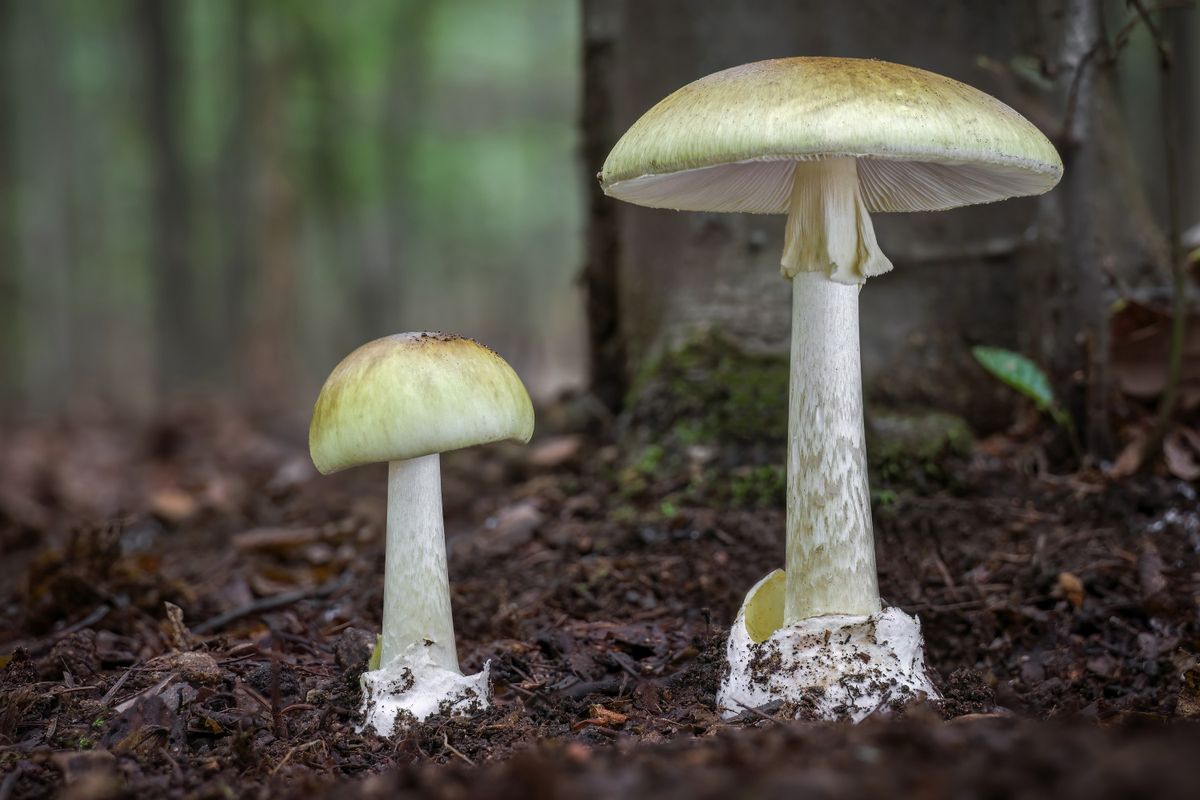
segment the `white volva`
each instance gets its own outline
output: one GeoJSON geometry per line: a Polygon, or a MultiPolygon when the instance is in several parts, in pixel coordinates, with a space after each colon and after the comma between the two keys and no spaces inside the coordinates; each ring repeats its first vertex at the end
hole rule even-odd
{"type": "Polygon", "coordinates": [[[718,706],[725,718],[778,701],[790,702],[798,713],[825,719],[847,718],[856,722],[891,703],[922,695],[935,699],[938,695],[926,672],[919,620],[894,607],[868,615],[831,614],[783,623],[783,572],[776,570],[751,588],[731,630],[726,653],[730,669],[718,691],[718,706]]]}

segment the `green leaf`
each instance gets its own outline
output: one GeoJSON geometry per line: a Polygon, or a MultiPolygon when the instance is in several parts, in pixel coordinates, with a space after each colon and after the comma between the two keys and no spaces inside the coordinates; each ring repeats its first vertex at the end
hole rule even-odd
{"type": "Polygon", "coordinates": [[[971,349],[973,356],[987,371],[1007,385],[1032,400],[1040,411],[1055,411],[1055,399],[1047,376],[1037,365],[1022,355],[1002,348],[978,346],[971,349]]]}

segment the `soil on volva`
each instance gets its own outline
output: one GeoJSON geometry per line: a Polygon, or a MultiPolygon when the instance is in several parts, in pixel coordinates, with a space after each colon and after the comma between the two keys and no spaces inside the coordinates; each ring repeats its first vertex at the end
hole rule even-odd
{"type": "Polygon", "coordinates": [[[494,446],[445,455],[443,481],[455,622],[464,670],[492,664],[494,707],[475,718],[436,718],[390,740],[359,732],[358,678],[371,652],[381,610],[385,469],[372,466],[324,478],[313,473],[303,442],[255,428],[228,408],[195,407],[145,427],[99,419],[5,430],[0,463],[0,800],[27,797],[538,797],[567,796],[1056,797],[1193,796],[1200,713],[1200,524],[1194,487],[1152,474],[1112,482],[1097,474],[1039,475],[1025,445],[1001,438],[984,441],[958,465],[954,490],[890,491],[877,496],[875,519],[881,590],[886,602],[920,616],[944,702],[918,704],[852,725],[785,719],[769,706],[723,722],[714,706],[727,629],[746,590],[783,559],[782,504],[715,502],[703,488],[722,482],[634,462],[604,435],[550,429],[530,446],[494,446]]]}

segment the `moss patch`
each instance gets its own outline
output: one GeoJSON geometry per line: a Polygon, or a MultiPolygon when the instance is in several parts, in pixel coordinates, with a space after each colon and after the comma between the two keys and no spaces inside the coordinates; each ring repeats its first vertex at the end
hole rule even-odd
{"type": "Polygon", "coordinates": [[[867,442],[872,488],[876,493],[892,493],[903,489],[922,493],[942,489],[962,489],[965,463],[973,445],[973,436],[967,423],[960,417],[940,411],[920,410],[871,409],[867,416],[867,442]]]}
{"type": "Polygon", "coordinates": [[[742,445],[773,444],[781,449],[787,429],[788,364],[785,356],[748,354],[717,333],[709,332],[647,364],[641,371],[627,400],[633,431],[666,436],[670,444],[685,446],[701,444],[742,445]]]}
{"type": "MultiPolygon", "coordinates": [[[[787,355],[748,354],[717,332],[708,332],[644,365],[628,398],[622,464],[618,475],[624,496],[630,501],[654,491],[672,499],[671,509],[679,502],[749,508],[782,507],[784,500],[789,377],[787,355]]],[[[961,418],[939,411],[872,409],[867,414],[867,444],[873,494],[884,505],[904,491],[924,492],[961,488],[962,462],[972,448],[971,430],[961,418]]]]}
{"type": "Polygon", "coordinates": [[[676,494],[679,500],[738,507],[782,506],[788,395],[788,364],[785,356],[748,354],[719,334],[710,331],[644,365],[627,400],[628,412],[622,487],[627,497],[637,496],[653,485],[676,494]]]}

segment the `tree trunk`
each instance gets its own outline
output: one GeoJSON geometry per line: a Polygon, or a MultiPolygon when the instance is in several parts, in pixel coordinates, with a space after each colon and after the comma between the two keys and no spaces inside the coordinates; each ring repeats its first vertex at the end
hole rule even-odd
{"type": "Polygon", "coordinates": [[[160,0],[139,0],[136,9],[139,36],[146,73],[146,131],[149,139],[154,185],[154,210],[151,218],[155,283],[156,332],[159,342],[157,362],[158,382],[163,394],[178,390],[197,377],[197,364],[201,363],[200,342],[193,298],[194,283],[190,261],[190,202],[181,129],[183,88],[179,67],[179,32],[181,5],[160,0]]]}
{"type": "Polygon", "coordinates": [[[388,70],[381,147],[385,198],[383,228],[386,233],[382,258],[364,258],[365,270],[360,282],[361,309],[375,302],[379,307],[372,312],[370,336],[378,336],[394,332],[395,320],[402,319],[406,274],[415,269],[412,241],[415,230],[415,155],[420,126],[428,111],[429,29],[436,10],[432,3],[405,2],[396,13],[394,27],[396,44],[388,70]]]}
{"type": "MultiPolygon", "coordinates": [[[[1176,96],[1171,98],[1178,115],[1181,143],[1200,142],[1200,8],[1193,7],[1167,12],[1168,26],[1173,46],[1176,96]]],[[[1200,226],[1200,147],[1183,145],[1180,149],[1181,171],[1181,217],[1185,228],[1200,226]]]]}
{"type": "MultiPolygon", "coordinates": [[[[585,262],[582,279],[584,285],[589,344],[589,383],[599,400],[611,411],[619,411],[627,388],[627,367],[624,341],[620,333],[620,301],[617,272],[618,244],[617,204],[602,194],[597,182],[587,183],[589,223],[586,236],[585,262]]],[[[583,0],[583,40],[584,58],[582,122],[583,154],[588,172],[598,172],[606,155],[620,135],[615,107],[616,78],[619,66],[615,60],[622,19],[622,4],[608,0],[583,0]]]]}
{"type": "Polygon", "coordinates": [[[234,104],[220,164],[220,194],[222,201],[223,233],[222,295],[224,318],[224,336],[221,344],[226,372],[235,378],[242,343],[246,334],[247,321],[245,311],[247,292],[254,269],[252,232],[255,228],[255,209],[253,191],[256,174],[252,145],[254,109],[257,97],[256,74],[252,57],[251,27],[253,11],[249,0],[234,0],[231,8],[230,31],[234,104]]]}
{"type": "Polygon", "coordinates": [[[69,31],[61,25],[49,3],[16,3],[11,11],[16,32],[8,56],[16,61],[13,102],[19,112],[7,118],[16,139],[15,182],[0,189],[11,196],[14,186],[22,187],[16,201],[21,203],[15,264],[21,292],[20,323],[22,330],[23,393],[28,409],[57,408],[74,399],[72,390],[77,376],[77,337],[80,329],[74,301],[78,299],[78,274],[81,252],[78,236],[77,177],[73,162],[78,149],[77,109],[61,54],[70,44],[69,31]]]}
{"type": "Polygon", "coordinates": [[[21,287],[19,279],[17,238],[17,194],[13,189],[17,184],[14,121],[16,117],[10,76],[14,74],[12,52],[14,39],[13,22],[13,0],[0,0],[0,187],[7,187],[0,195],[0,413],[10,412],[17,404],[21,383],[21,334],[21,287]]]}
{"type": "Polygon", "coordinates": [[[268,57],[258,74],[257,103],[251,125],[255,135],[254,150],[258,157],[257,181],[261,184],[257,198],[262,211],[254,217],[253,250],[256,264],[255,309],[247,328],[245,348],[246,379],[251,409],[263,415],[277,415],[290,406],[288,398],[295,397],[296,379],[293,344],[297,325],[300,206],[296,184],[286,159],[288,130],[285,103],[289,84],[294,79],[291,53],[285,50],[268,57]]]}

